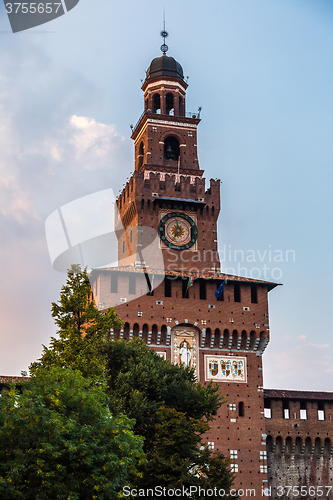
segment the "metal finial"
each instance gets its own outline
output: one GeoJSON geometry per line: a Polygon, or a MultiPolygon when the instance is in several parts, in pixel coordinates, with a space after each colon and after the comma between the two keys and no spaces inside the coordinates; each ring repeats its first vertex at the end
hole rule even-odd
{"type": "Polygon", "coordinates": [[[165,42],[166,39],[169,35],[165,28],[165,11],[164,14],[164,22],[163,29],[160,33],[160,34],[164,40],[163,46],[162,44],[161,46],[161,50],[163,53],[164,54],[168,51],[168,47],[165,42]]]}

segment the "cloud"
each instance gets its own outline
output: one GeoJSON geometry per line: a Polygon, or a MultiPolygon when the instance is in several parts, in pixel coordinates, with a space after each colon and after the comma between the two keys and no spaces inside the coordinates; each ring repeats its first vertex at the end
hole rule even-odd
{"type": "MultiPolygon", "coordinates": [[[[331,390],[331,378],[318,377],[319,374],[327,373],[328,374],[333,373],[333,360],[327,353],[330,346],[326,344],[307,343],[302,345],[295,344],[299,338],[289,341],[287,349],[284,345],[274,345],[274,352],[267,352],[264,359],[265,387],[292,389],[302,388],[308,390],[320,391],[331,390]],[[279,380],[279,387],[276,387],[276,380],[279,380]],[[274,379],[274,386],[271,384],[274,379]]],[[[302,335],[302,339],[306,337],[302,335]]]]}
{"type": "Polygon", "coordinates": [[[18,374],[40,355],[42,343],[48,345],[50,336],[55,334],[50,312],[51,302],[58,299],[60,287],[65,279],[64,274],[55,272],[52,268],[47,249],[44,224],[48,215],[66,203],[86,195],[111,187],[115,193],[123,182],[124,171],[132,166],[132,142],[121,135],[114,124],[101,123],[93,116],[73,111],[85,107],[80,104],[90,101],[97,92],[83,77],[49,59],[40,45],[36,46],[28,38],[24,45],[15,39],[8,50],[0,53],[0,258],[1,266],[0,291],[1,313],[0,338],[1,345],[0,356],[1,374],[18,374]]]}

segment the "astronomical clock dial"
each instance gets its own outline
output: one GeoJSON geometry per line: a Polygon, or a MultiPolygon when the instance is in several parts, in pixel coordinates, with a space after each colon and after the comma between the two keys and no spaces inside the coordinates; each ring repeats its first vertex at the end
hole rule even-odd
{"type": "Polygon", "coordinates": [[[163,243],[170,248],[177,250],[182,250],[191,248],[196,242],[198,234],[197,226],[191,217],[181,212],[169,212],[160,220],[159,227],[159,235],[163,243]]]}

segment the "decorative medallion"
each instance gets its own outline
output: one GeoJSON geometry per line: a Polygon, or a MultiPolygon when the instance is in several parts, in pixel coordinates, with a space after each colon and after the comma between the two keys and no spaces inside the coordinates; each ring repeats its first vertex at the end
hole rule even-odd
{"type": "Polygon", "coordinates": [[[195,221],[188,215],[181,212],[169,212],[162,217],[159,224],[159,235],[162,242],[169,248],[177,250],[182,250],[191,248],[196,242],[198,235],[198,231],[195,221]]]}
{"type": "Polygon", "coordinates": [[[206,381],[210,380],[214,380],[217,382],[247,382],[246,358],[233,356],[229,357],[219,356],[215,356],[205,355],[205,377],[206,381]]]}

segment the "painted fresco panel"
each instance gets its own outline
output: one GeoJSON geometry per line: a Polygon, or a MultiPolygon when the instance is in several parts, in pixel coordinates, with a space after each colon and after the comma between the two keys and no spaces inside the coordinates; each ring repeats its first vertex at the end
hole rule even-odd
{"type": "Polygon", "coordinates": [[[247,383],[247,370],[246,359],[245,357],[227,356],[217,356],[205,355],[205,380],[207,381],[212,380],[218,382],[226,382],[247,383]]]}

